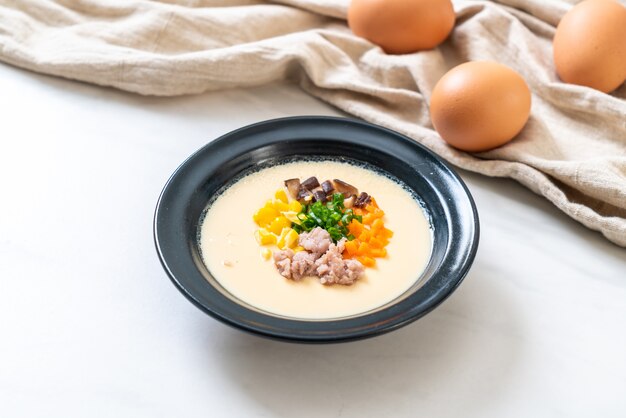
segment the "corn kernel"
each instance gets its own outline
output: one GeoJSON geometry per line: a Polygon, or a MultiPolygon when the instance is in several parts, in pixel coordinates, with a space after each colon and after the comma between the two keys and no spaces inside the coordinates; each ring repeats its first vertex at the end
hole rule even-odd
{"type": "Polygon", "coordinates": [[[290,227],[285,227],[283,229],[278,237],[277,243],[276,245],[280,248],[278,249],[283,249],[288,248],[286,244],[287,242],[287,237],[290,233],[292,231],[295,233],[290,227]]]}
{"type": "Polygon", "coordinates": [[[294,253],[295,253],[299,252],[304,251],[304,247],[300,246],[297,246],[293,248],[294,253]]]}
{"type": "Polygon", "coordinates": [[[276,244],[277,240],[277,236],[264,229],[265,228],[261,228],[256,231],[255,232],[255,237],[258,243],[262,245],[269,245],[276,244]]]}
{"type": "Polygon", "coordinates": [[[286,217],[282,216],[278,216],[271,222],[268,228],[269,231],[273,233],[278,235],[282,232],[283,228],[292,226],[291,225],[291,221],[289,221],[286,217]]]}
{"type": "Polygon", "coordinates": [[[290,221],[293,222],[300,224],[300,220],[297,218],[298,212],[290,211],[284,211],[286,212],[282,212],[282,215],[290,221]]]}
{"type": "Polygon", "coordinates": [[[272,204],[273,204],[274,209],[278,210],[279,212],[283,212],[288,210],[289,209],[289,205],[281,200],[275,199],[272,204]]]}
{"type": "Polygon", "coordinates": [[[261,227],[265,227],[277,217],[281,214],[275,209],[270,207],[265,206],[257,211],[253,216],[253,220],[261,227]]]}
{"type": "Polygon", "coordinates": [[[262,248],[260,252],[262,258],[266,260],[269,260],[272,254],[271,250],[268,248],[262,248]]]}
{"type": "Polygon", "coordinates": [[[283,228],[283,229],[277,238],[277,242],[276,244],[280,250],[284,249],[285,237],[286,234],[290,228],[283,228]]]}
{"type": "Polygon", "coordinates": [[[292,248],[293,248],[297,245],[298,241],[299,235],[295,230],[291,229],[285,236],[285,247],[292,248]]]}
{"type": "Polygon", "coordinates": [[[296,214],[300,212],[302,208],[302,206],[298,201],[294,200],[290,202],[289,201],[288,207],[289,205],[289,211],[295,212],[296,214]]]}
{"type": "Polygon", "coordinates": [[[275,194],[275,198],[283,202],[284,203],[288,203],[288,201],[286,193],[284,189],[278,189],[275,194]]]}

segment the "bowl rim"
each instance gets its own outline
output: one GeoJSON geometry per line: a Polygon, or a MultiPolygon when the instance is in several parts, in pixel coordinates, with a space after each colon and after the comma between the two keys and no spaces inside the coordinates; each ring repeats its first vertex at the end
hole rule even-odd
{"type": "MultiPolygon", "coordinates": [[[[318,343],[341,342],[373,337],[404,326],[427,314],[449,297],[460,284],[468,272],[476,256],[480,233],[478,213],[471,193],[459,175],[441,158],[424,146],[406,136],[387,128],[351,118],[324,116],[293,116],[262,121],[233,130],[205,144],[183,161],[169,177],[158,198],[153,219],[153,239],[160,262],[171,281],[182,294],[197,307],[217,320],[244,331],[265,337],[291,342],[318,343]],[[168,248],[166,234],[160,232],[168,222],[183,222],[182,218],[173,219],[168,203],[172,203],[174,198],[172,190],[174,183],[185,180],[186,171],[202,156],[216,149],[232,149],[231,144],[237,144],[235,154],[240,155],[260,147],[265,141],[245,147],[236,142],[259,130],[266,132],[296,124],[326,126],[331,132],[333,128],[366,130],[414,151],[413,157],[419,160],[428,160],[442,169],[442,173],[448,176],[448,182],[458,188],[456,196],[464,198],[463,207],[470,219],[469,223],[457,226],[462,228],[461,242],[447,242],[448,247],[457,249],[460,253],[452,254],[447,250],[446,256],[455,257],[447,277],[441,277],[443,285],[424,293],[421,288],[398,303],[378,311],[357,316],[317,321],[303,319],[280,317],[249,309],[224,295],[203,277],[203,287],[200,292],[197,287],[199,283],[190,281],[172,261],[175,254],[168,248]],[[427,298],[420,300],[415,300],[420,292],[427,298]]],[[[459,200],[448,197],[448,204],[456,207],[461,204],[459,200]]],[[[437,190],[445,196],[447,191],[437,190]]],[[[370,144],[365,144],[372,149],[377,150],[370,144]]],[[[333,138],[325,138],[332,142],[333,138]]]]}

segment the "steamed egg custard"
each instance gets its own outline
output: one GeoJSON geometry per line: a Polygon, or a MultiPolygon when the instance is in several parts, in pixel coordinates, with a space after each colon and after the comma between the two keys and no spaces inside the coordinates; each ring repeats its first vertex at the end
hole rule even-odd
{"type": "Polygon", "coordinates": [[[424,209],[416,196],[398,181],[365,166],[332,160],[316,160],[292,162],[261,169],[239,178],[209,203],[199,227],[198,238],[203,261],[211,274],[228,293],[253,307],[276,315],[310,320],[338,318],[364,313],[394,300],[416,283],[429,261],[432,245],[432,231],[424,209]]]}

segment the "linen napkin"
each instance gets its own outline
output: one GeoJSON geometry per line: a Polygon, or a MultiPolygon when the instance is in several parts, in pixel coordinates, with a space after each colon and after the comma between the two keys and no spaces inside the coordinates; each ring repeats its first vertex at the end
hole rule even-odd
{"type": "Polygon", "coordinates": [[[626,85],[611,94],[560,82],[554,70],[551,41],[559,20],[572,5],[562,1],[519,0],[483,1],[454,1],[457,23],[450,37],[437,49],[404,55],[388,55],[374,45],[352,34],[345,21],[349,0],[282,0],[273,2],[249,0],[0,0],[0,61],[44,73],[148,95],[170,96],[261,84],[284,79],[295,81],[307,92],[355,116],[406,134],[458,167],[490,176],[513,178],[547,199],[569,216],[621,246],[626,246],[626,85]],[[510,143],[492,151],[470,154],[449,147],[433,129],[428,111],[430,95],[438,79],[454,65],[471,60],[494,60],[514,68],[525,78],[533,93],[532,116],[523,131],[510,143]]]}

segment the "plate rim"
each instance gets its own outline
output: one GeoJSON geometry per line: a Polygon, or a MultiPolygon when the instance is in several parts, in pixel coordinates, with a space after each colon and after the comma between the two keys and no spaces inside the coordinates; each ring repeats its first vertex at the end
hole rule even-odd
{"type": "MultiPolygon", "coordinates": [[[[206,143],[186,158],[171,174],[160,193],[154,213],[153,222],[153,239],[160,263],[168,276],[178,290],[197,307],[215,319],[246,332],[274,339],[291,342],[320,343],[351,341],[380,335],[406,325],[429,313],[447,299],[462,282],[470,269],[476,256],[480,235],[480,225],[478,213],[474,200],[467,186],[460,176],[447,162],[423,145],[405,135],[387,128],[357,119],[331,116],[291,116],[266,120],[247,125],[228,132],[206,143]],[[252,326],[224,315],[213,307],[207,306],[192,293],[171,269],[167,262],[167,256],[163,251],[159,234],[159,222],[163,216],[164,210],[162,206],[173,183],[198,157],[232,138],[247,132],[253,132],[260,128],[274,128],[299,122],[303,123],[338,124],[376,131],[392,137],[397,141],[414,148],[443,167],[461,189],[469,204],[472,221],[470,238],[462,264],[456,272],[457,277],[451,280],[451,285],[447,287],[445,293],[438,292],[436,296],[421,304],[421,309],[415,312],[403,311],[395,319],[379,327],[371,327],[338,334],[319,332],[294,334],[288,330],[277,330],[273,331],[260,327],[252,326]]],[[[286,321],[294,325],[308,323],[323,324],[352,322],[355,318],[351,317],[324,320],[318,322],[281,317],[278,322],[286,321]]],[[[277,320],[273,315],[256,313],[268,319],[277,320]]],[[[379,313],[374,312],[356,317],[362,318],[379,313]]],[[[239,308],[249,312],[254,312],[239,304],[239,308]]]]}

